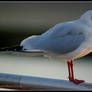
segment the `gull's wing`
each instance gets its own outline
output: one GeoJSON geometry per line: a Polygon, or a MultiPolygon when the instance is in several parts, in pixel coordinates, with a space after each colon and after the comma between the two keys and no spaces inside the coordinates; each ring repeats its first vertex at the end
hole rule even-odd
{"type": "Polygon", "coordinates": [[[79,31],[80,30],[74,27],[75,28],[71,27],[73,26],[69,27],[66,25],[66,27],[62,26],[64,27],[58,28],[58,30],[54,30],[53,32],[49,34],[49,32],[45,33],[45,35],[42,35],[41,39],[43,40],[38,44],[38,46],[37,47],[43,50],[54,52],[54,53],[65,54],[73,51],[79,47],[85,39],[85,36],[81,30],[79,31]]]}
{"type": "Polygon", "coordinates": [[[74,21],[70,22],[66,22],[57,24],[53,27],[51,28],[46,32],[41,35],[43,36],[46,37],[44,36],[49,37],[49,36],[54,37],[61,36],[62,37],[66,35],[68,33],[72,31],[71,29],[73,29],[74,21]]]}

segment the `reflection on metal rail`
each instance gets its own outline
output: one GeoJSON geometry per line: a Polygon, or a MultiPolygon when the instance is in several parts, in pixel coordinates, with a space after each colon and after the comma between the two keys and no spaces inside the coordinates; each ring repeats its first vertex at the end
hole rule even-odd
{"type": "Polygon", "coordinates": [[[0,87],[3,88],[16,89],[21,90],[25,90],[40,91],[64,91],[69,90],[67,91],[72,90],[92,90],[92,83],[82,83],[78,85],[70,82],[67,80],[53,79],[49,78],[45,78],[30,76],[18,75],[12,74],[0,73],[0,87]]]}

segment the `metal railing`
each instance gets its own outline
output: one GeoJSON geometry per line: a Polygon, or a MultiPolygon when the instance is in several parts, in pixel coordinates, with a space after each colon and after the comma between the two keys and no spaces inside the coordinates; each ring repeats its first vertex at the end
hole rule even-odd
{"type": "Polygon", "coordinates": [[[65,91],[69,90],[67,91],[72,90],[91,90],[92,92],[92,83],[86,83],[86,82],[79,84],[75,84],[71,82],[70,82],[67,80],[54,79],[48,78],[43,78],[39,77],[31,76],[18,75],[14,74],[0,73],[0,87],[2,88],[6,88],[20,90],[25,90],[40,91],[65,91]]]}

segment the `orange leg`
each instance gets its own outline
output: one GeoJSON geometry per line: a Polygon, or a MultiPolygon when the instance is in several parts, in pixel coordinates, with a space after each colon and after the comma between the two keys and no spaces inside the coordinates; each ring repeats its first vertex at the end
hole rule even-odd
{"type": "Polygon", "coordinates": [[[73,66],[73,61],[72,60],[67,62],[68,66],[69,78],[70,81],[76,84],[79,84],[85,81],[83,80],[74,79],[74,75],[73,66]]]}

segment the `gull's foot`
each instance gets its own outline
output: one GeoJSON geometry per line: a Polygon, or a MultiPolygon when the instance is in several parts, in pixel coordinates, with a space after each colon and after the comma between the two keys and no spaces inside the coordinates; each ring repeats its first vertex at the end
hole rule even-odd
{"type": "Polygon", "coordinates": [[[84,80],[73,79],[69,79],[70,81],[76,84],[79,84],[85,82],[84,80]]]}
{"type": "Polygon", "coordinates": [[[77,84],[79,84],[85,82],[84,80],[72,79],[70,76],[69,80],[74,83],[77,84]]]}
{"type": "Polygon", "coordinates": [[[73,83],[78,84],[85,82],[86,81],[82,80],[75,79],[74,78],[73,83]]]}

